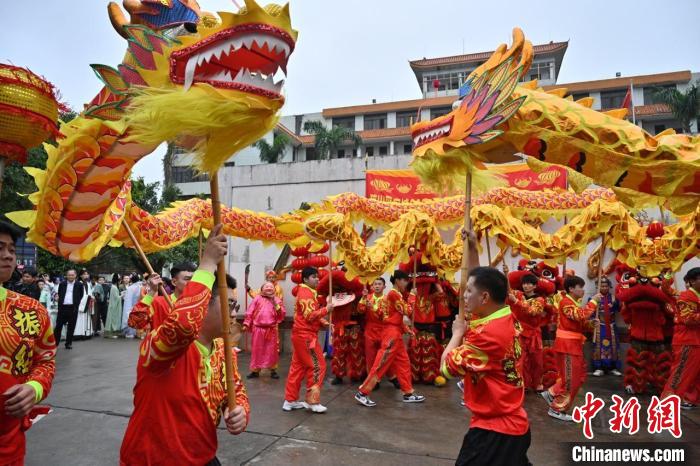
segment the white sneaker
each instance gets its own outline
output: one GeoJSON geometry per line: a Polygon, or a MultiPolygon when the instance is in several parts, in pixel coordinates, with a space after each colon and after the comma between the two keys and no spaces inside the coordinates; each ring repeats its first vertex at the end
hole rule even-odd
{"type": "Polygon", "coordinates": [[[368,397],[370,396],[365,395],[358,391],[354,396],[355,399],[361,404],[368,407],[372,407],[376,405],[376,402],[375,402],[368,397]]]}
{"type": "Polygon", "coordinates": [[[549,391],[550,390],[545,390],[540,393],[540,394],[544,399],[547,403],[551,405],[551,404],[554,400],[554,398],[549,391]]]}
{"type": "Polygon", "coordinates": [[[239,348],[240,347],[235,346],[237,347],[233,347],[234,352],[239,353],[243,351],[239,348]]]}
{"type": "Polygon", "coordinates": [[[611,374],[615,376],[622,376],[622,373],[616,369],[614,369],[610,371],[611,374]]]}
{"type": "Polygon", "coordinates": [[[327,407],[324,406],[319,403],[315,404],[308,405],[308,409],[309,409],[314,413],[324,413],[327,411],[327,407]]]}
{"type": "Polygon", "coordinates": [[[425,401],[425,396],[419,394],[413,393],[412,394],[408,394],[408,395],[404,394],[403,398],[403,402],[406,403],[420,403],[425,401]]]}
{"type": "Polygon", "coordinates": [[[597,369],[591,374],[594,376],[599,377],[604,375],[604,374],[603,370],[599,369],[597,369]]]}
{"type": "Polygon", "coordinates": [[[459,380],[457,383],[457,386],[459,390],[463,393],[464,391],[464,382],[463,380],[459,380]]]}
{"type": "Polygon", "coordinates": [[[548,411],[548,415],[553,418],[563,421],[569,422],[573,422],[573,420],[572,416],[562,412],[557,411],[551,408],[548,411]]]}
{"type": "Polygon", "coordinates": [[[624,387],[626,392],[629,394],[634,394],[635,392],[634,388],[630,385],[627,385],[624,387]]]}
{"type": "Polygon", "coordinates": [[[307,403],[299,401],[292,401],[292,402],[285,400],[282,407],[283,411],[289,411],[301,409],[308,409],[308,407],[307,403]]]}

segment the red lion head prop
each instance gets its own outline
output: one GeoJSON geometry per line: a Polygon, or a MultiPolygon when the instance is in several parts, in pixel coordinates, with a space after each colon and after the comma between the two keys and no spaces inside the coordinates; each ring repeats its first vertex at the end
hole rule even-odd
{"type": "Polygon", "coordinates": [[[563,289],[563,280],[560,275],[559,268],[550,266],[541,261],[539,262],[531,260],[523,259],[518,262],[518,269],[509,273],[508,276],[509,284],[512,289],[522,290],[522,278],[529,274],[534,274],[538,279],[536,293],[541,296],[551,296],[558,290],[563,289]]]}

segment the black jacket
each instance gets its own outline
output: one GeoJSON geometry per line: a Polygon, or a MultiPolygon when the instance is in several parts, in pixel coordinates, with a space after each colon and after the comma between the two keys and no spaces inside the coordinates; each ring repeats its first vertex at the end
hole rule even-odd
{"type": "MultiPolygon", "coordinates": [[[[80,303],[85,292],[85,286],[83,282],[79,280],[75,280],[73,288],[73,308],[77,311],[80,303]]],[[[59,283],[58,294],[58,303],[59,307],[63,306],[65,296],[67,288],[67,281],[59,283]]]]}

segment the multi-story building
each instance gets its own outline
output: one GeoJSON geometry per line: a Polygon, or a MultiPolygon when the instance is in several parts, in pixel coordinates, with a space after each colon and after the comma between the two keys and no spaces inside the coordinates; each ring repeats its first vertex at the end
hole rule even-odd
{"type": "MultiPolygon", "coordinates": [[[[370,157],[410,154],[412,146],[409,129],[410,124],[417,119],[428,120],[449,112],[459,88],[471,71],[488,59],[492,52],[481,52],[471,54],[414,60],[409,63],[420,90],[420,98],[409,100],[364,104],[344,107],[326,108],[317,113],[283,116],[276,128],[264,137],[269,143],[276,134],[286,135],[289,143],[279,161],[283,163],[315,160],[319,158],[314,147],[314,137],[303,130],[306,121],[319,121],[328,128],[338,126],[354,130],[363,140],[357,148],[349,143],[336,149],[330,158],[370,157]]],[[[537,79],[544,88],[567,88],[574,98],[590,97],[594,99],[593,108],[606,110],[620,107],[631,86],[635,122],[653,135],[671,127],[680,130],[678,121],[674,119],[668,107],[660,103],[654,92],[657,88],[674,87],[682,91],[699,78],[700,74],[686,70],[655,74],[611,78],[585,82],[559,83],[557,79],[569,42],[552,42],[535,46],[532,66],[525,79],[537,79]]],[[[208,191],[207,177],[198,177],[190,167],[190,160],[186,153],[175,156],[173,176],[184,197],[208,191]]],[[[240,152],[227,166],[251,165],[261,163],[258,149],[251,146],[240,152]]],[[[691,127],[692,132],[698,132],[698,123],[694,122],[691,127]]]]}

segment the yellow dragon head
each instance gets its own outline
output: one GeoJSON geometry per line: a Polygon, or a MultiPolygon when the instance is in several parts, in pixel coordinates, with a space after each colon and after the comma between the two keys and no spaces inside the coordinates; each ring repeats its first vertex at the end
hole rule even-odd
{"type": "Polygon", "coordinates": [[[130,141],[145,145],[157,145],[164,141],[173,141],[195,152],[197,168],[204,171],[213,172],[232,154],[258,139],[275,125],[278,111],[284,102],[282,91],[283,80],[275,82],[273,76],[281,69],[285,74],[288,59],[294,49],[298,33],[291,26],[289,7],[272,4],[262,7],[253,0],[245,0],[245,6],[236,13],[219,12],[218,17],[201,11],[193,0],[126,0],[125,5],[131,14],[131,23],[125,23],[114,11],[115,5],[110,5],[110,16],[118,32],[127,38],[128,50],[123,63],[116,69],[100,65],[92,66],[106,86],[106,90],[96,97],[86,110],[86,116],[125,121],[130,141]]]}

